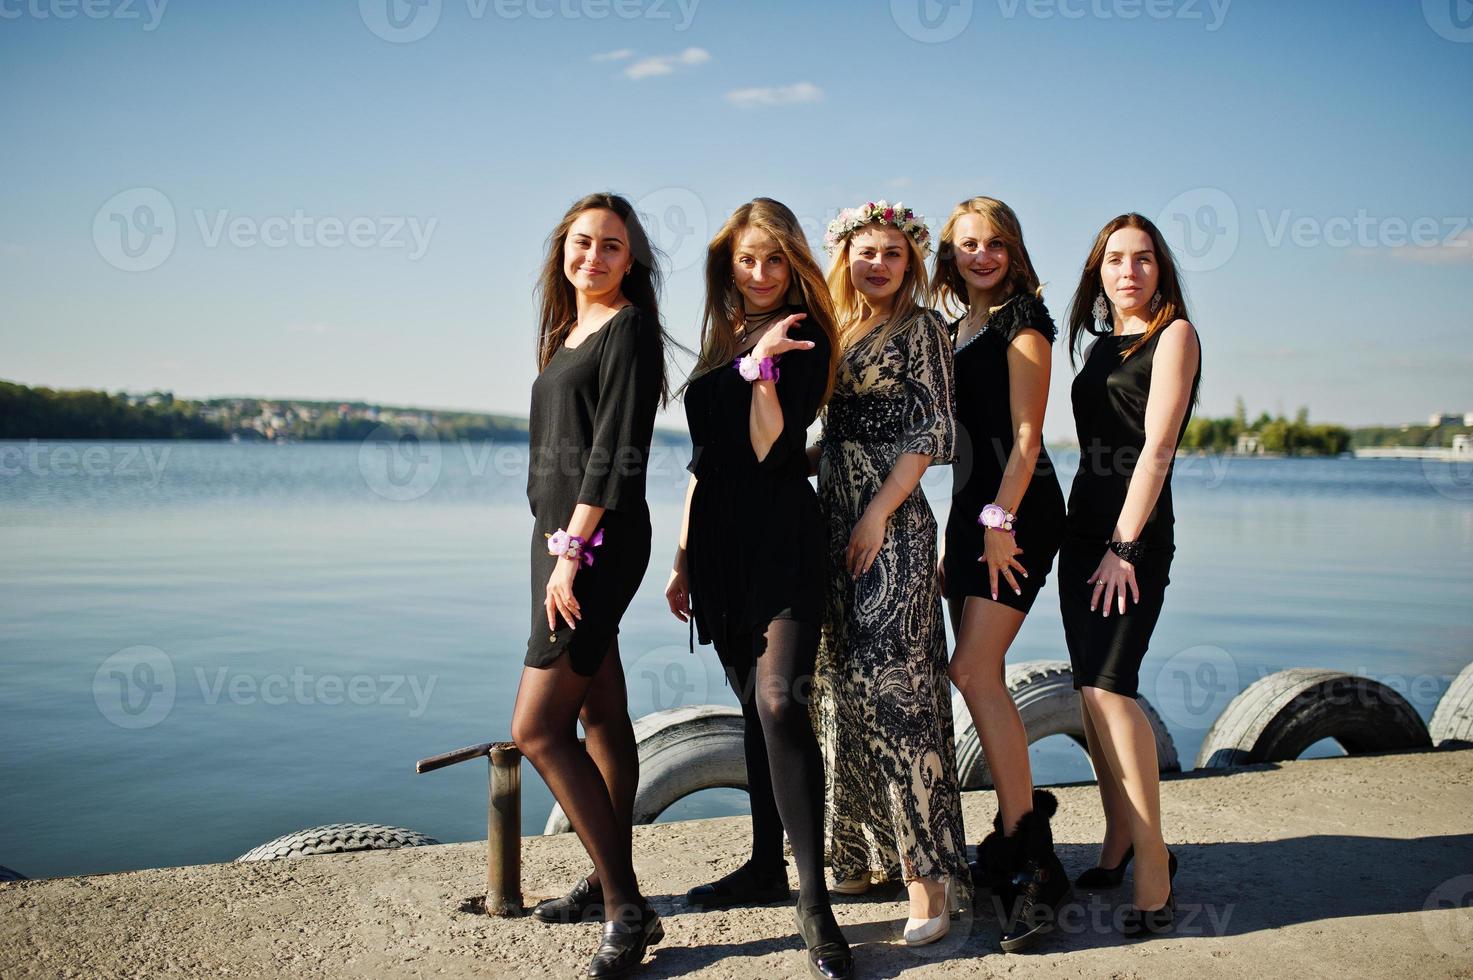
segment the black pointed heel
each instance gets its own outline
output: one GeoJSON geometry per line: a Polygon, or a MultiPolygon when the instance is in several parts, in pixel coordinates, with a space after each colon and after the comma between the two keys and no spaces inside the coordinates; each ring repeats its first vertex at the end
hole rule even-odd
{"type": "Polygon", "coordinates": [[[1153,910],[1141,910],[1132,906],[1126,909],[1121,928],[1122,934],[1128,938],[1137,938],[1148,935],[1160,935],[1170,932],[1174,926],[1175,901],[1174,896],[1174,879],[1178,866],[1176,855],[1169,850],[1169,881],[1170,887],[1166,901],[1161,908],[1153,910]]]}
{"type": "Polygon", "coordinates": [[[1133,845],[1128,847],[1119,863],[1111,869],[1098,866],[1087,870],[1078,876],[1075,882],[1076,886],[1085,889],[1098,890],[1118,887],[1123,880],[1127,867],[1133,859],[1133,845]]]}

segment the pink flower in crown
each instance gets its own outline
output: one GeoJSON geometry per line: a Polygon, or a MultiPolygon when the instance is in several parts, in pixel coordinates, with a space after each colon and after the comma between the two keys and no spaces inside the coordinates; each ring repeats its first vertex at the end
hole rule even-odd
{"type": "Polygon", "coordinates": [[[886,208],[883,214],[884,221],[888,223],[894,223],[895,211],[893,207],[891,208],[886,208]]]}
{"type": "Polygon", "coordinates": [[[560,529],[548,537],[548,552],[552,555],[561,555],[567,548],[569,540],[569,535],[567,531],[560,529]]]}

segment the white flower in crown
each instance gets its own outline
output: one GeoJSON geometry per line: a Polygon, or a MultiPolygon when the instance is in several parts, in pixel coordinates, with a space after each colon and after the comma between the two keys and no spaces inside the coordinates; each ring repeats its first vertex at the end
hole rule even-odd
{"type": "Polygon", "coordinates": [[[900,201],[893,204],[881,199],[866,203],[863,207],[841,209],[834,220],[829,223],[824,240],[824,246],[827,253],[833,255],[841,248],[844,242],[856,229],[875,221],[890,225],[903,231],[910,236],[925,257],[930,251],[930,232],[923,216],[906,207],[900,201]]]}

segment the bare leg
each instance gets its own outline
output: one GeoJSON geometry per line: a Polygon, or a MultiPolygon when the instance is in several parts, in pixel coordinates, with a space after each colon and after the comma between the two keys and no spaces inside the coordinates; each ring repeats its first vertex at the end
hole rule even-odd
{"type": "Polygon", "coordinates": [[[575,673],[565,655],[546,668],[525,668],[518,689],[511,731],[515,743],[539,772],[567,816],[592,861],[604,891],[606,921],[642,903],[629,855],[631,848],[600,771],[577,737],[576,721],[595,679],[575,673]]]}
{"type": "Polygon", "coordinates": [[[967,595],[964,602],[954,656],[948,669],[952,681],[962,694],[983,747],[996,792],[1005,834],[1011,832],[1023,815],[1031,811],[1033,789],[1026,731],[1005,682],[1004,659],[1024,620],[1026,614],[988,599],[967,595]]]}
{"type": "Polygon", "coordinates": [[[1134,698],[1087,686],[1081,689],[1081,695],[1088,705],[1105,756],[1125,802],[1132,843],[1135,849],[1134,904],[1139,909],[1155,909],[1163,906],[1170,891],[1168,856],[1161,829],[1159,794],[1159,769],[1154,732],[1149,721],[1134,698]]]}
{"type": "Polygon", "coordinates": [[[1090,710],[1088,699],[1081,697],[1081,708],[1088,749],[1096,775],[1106,822],[1098,863],[1100,867],[1113,868],[1119,864],[1131,843],[1128,805],[1107,759],[1090,710]]]}
{"type": "MultiPolygon", "coordinates": [[[[633,809],[639,781],[639,759],[631,721],[628,712],[627,690],[616,637],[591,685],[579,717],[585,731],[587,752],[599,770],[612,803],[621,840],[632,848],[633,809]]],[[[588,877],[590,884],[599,885],[599,878],[596,871],[588,877]]]]}

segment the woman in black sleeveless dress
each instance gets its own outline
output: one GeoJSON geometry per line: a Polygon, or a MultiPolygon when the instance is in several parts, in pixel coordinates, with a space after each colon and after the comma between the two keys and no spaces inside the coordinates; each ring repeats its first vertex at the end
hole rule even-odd
{"type": "Polygon", "coordinates": [[[798,220],[786,206],[763,197],[737,208],[707,249],[707,299],[699,361],[683,394],[694,451],[683,532],[666,593],[672,612],[698,629],[701,643],[713,643],[742,706],[753,835],[751,858],[728,876],[689,891],[692,906],[720,909],[788,899],[790,893],[782,852],[785,827],[799,868],[798,924],[814,975],[834,979],[852,976],[852,957],[831,910],[823,872],[823,762],[807,709],[826,594],[825,526],[810,478],[805,435],[832,388],[837,352],[833,316],[824,278],[809,252],[798,220]]]}
{"type": "Polygon", "coordinates": [[[632,810],[638,779],[638,762],[616,638],[619,622],[648,566],[651,533],[645,474],[656,410],[664,395],[664,339],[657,308],[658,271],[637,216],[623,197],[595,193],[573,204],[553,233],[540,279],[539,375],[531,389],[528,496],[534,518],[531,552],[532,625],[512,720],[513,739],[544,779],[591,857],[595,871],[567,896],[538,904],[532,914],[546,922],[578,921],[597,912],[605,921],[602,939],[586,973],[591,978],[624,977],[664,934],[659,918],[640,893],[632,864],[632,810]],[[586,746],[577,739],[580,720],[587,735],[586,746]]]}
{"type": "Polygon", "coordinates": [[[1069,310],[1069,342],[1072,354],[1088,332],[1096,336],[1071,389],[1081,460],[1070,492],[1065,537],[1059,559],[1060,603],[1076,688],[1080,690],[1086,734],[1107,820],[1099,867],[1086,872],[1077,882],[1085,888],[1119,884],[1127,862],[1135,860],[1134,899],[1122,927],[1128,936],[1169,930],[1174,916],[1173,878],[1177,861],[1163,842],[1159,801],[1159,766],[1152,727],[1137,702],[1138,672],[1163,603],[1174,547],[1170,480],[1175,450],[1187,425],[1200,383],[1200,351],[1169,248],[1152,221],[1131,213],[1112,220],[1097,236],[1069,310]]]}
{"type": "Polygon", "coordinates": [[[956,385],[957,453],[953,466],[953,498],[943,540],[941,577],[957,642],[948,672],[965,699],[984,751],[999,803],[993,829],[979,846],[973,881],[990,888],[1002,907],[1001,947],[1008,952],[1024,949],[1052,928],[1058,905],[1070,890],[1067,876],[1053,848],[1050,818],[1058,804],[1051,792],[1033,789],[1026,732],[1005,680],[1004,659],[1050,570],[1064,532],[1064,498],[1041,438],[1056,328],[1044,302],[1016,214],[1003,202],[980,196],[957,205],[944,226],[932,285],[943,301],[966,312],[951,325],[956,385]]]}

